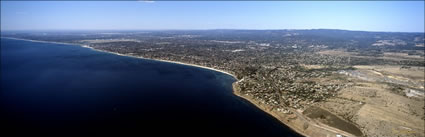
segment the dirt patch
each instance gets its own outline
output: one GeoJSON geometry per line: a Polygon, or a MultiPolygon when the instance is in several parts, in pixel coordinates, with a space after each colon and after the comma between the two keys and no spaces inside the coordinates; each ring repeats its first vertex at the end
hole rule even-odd
{"type": "MultiPolygon", "coordinates": [[[[410,91],[409,85],[400,85],[384,82],[367,81],[355,78],[347,78],[347,83],[353,83],[352,85],[340,90],[338,96],[316,104],[316,106],[320,107],[344,119],[353,123],[359,127],[365,136],[392,136],[415,137],[424,137],[424,128],[425,110],[423,96],[419,97],[416,97],[419,91],[410,91]],[[405,90],[409,90],[409,94],[405,95],[405,90]]],[[[383,75],[375,73],[365,73],[365,76],[377,78],[391,76],[397,76],[410,79],[408,81],[416,81],[412,78],[418,77],[423,79],[423,72],[418,73],[422,68],[408,68],[408,69],[392,66],[356,66],[358,70],[362,72],[367,71],[376,71],[383,75]],[[415,74],[412,72],[418,72],[415,74]]]]}
{"type": "Polygon", "coordinates": [[[318,107],[313,106],[311,107],[310,107],[303,112],[303,114],[310,118],[320,121],[320,122],[347,132],[353,134],[357,136],[362,136],[363,134],[360,130],[359,128],[358,128],[353,124],[340,118],[333,114],[323,109],[318,107]]]}

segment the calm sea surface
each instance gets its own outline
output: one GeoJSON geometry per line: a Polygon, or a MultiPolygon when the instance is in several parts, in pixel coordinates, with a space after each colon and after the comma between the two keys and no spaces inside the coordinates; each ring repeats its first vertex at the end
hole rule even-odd
{"type": "Polygon", "coordinates": [[[272,117],[232,93],[231,84],[235,79],[230,76],[214,71],[189,66],[121,56],[108,53],[100,52],[78,46],[42,43],[7,39],[1,38],[1,100],[2,134],[12,135],[73,136],[100,135],[145,135],[149,134],[175,136],[183,135],[196,136],[214,135],[219,136],[299,136],[272,117]]]}

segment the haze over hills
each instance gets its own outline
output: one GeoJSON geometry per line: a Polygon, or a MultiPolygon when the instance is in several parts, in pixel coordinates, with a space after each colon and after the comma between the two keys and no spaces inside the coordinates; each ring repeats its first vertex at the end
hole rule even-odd
{"type": "Polygon", "coordinates": [[[142,38],[148,36],[154,38],[154,36],[159,37],[181,37],[188,34],[187,38],[203,40],[221,39],[222,40],[248,40],[269,41],[277,43],[289,43],[295,40],[304,40],[305,43],[328,43],[331,48],[338,48],[371,47],[380,48],[376,45],[382,45],[390,49],[403,47],[401,48],[414,48],[419,46],[423,40],[419,39],[424,37],[424,33],[407,32],[378,32],[358,31],[354,31],[331,29],[296,30],[248,30],[226,29],[217,29],[213,30],[126,30],[122,31],[118,30],[113,31],[103,30],[93,31],[89,30],[71,31],[63,31],[59,30],[55,31],[3,31],[1,36],[16,36],[24,38],[42,38],[58,41],[70,42],[76,39],[111,38],[142,38]],[[395,40],[394,43],[390,42],[379,44],[383,40],[395,40]],[[344,43],[338,45],[337,43],[344,43]],[[194,35],[191,37],[188,35],[194,35]],[[42,37],[44,36],[50,36],[48,37],[42,37]]]}

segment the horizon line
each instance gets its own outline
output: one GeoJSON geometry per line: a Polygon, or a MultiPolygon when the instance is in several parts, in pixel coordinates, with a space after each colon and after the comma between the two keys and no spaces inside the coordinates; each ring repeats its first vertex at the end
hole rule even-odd
{"type": "Polygon", "coordinates": [[[368,32],[373,32],[392,33],[425,33],[425,30],[421,32],[419,31],[385,31],[365,30],[361,30],[341,29],[321,28],[301,29],[248,29],[244,28],[242,29],[222,28],[217,28],[213,29],[36,29],[30,30],[32,29],[12,30],[6,30],[0,29],[0,32],[14,32],[12,31],[21,32],[26,32],[24,31],[31,32],[41,32],[46,31],[44,32],[55,31],[202,31],[221,30],[250,30],[254,31],[256,30],[261,31],[261,30],[265,31],[269,30],[269,31],[288,30],[286,31],[297,30],[329,30],[348,31],[368,32]]]}

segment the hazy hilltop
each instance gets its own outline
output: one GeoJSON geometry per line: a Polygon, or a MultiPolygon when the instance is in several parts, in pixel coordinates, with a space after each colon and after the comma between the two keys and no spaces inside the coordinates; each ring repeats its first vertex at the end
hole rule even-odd
{"type": "Polygon", "coordinates": [[[295,41],[299,41],[301,45],[306,44],[327,44],[331,48],[374,48],[379,49],[381,45],[385,47],[385,49],[410,48],[414,49],[421,46],[420,44],[424,42],[424,33],[406,32],[379,32],[357,31],[330,29],[295,30],[248,30],[219,29],[215,30],[149,30],[117,31],[119,30],[111,31],[106,30],[92,31],[10,31],[6,31],[2,32],[2,36],[10,36],[26,38],[47,38],[46,35],[51,40],[56,40],[67,41],[80,39],[99,38],[130,38],[163,37],[186,38],[204,40],[214,40],[218,39],[222,40],[249,41],[268,42],[271,44],[277,43],[286,44],[294,43],[295,41]]]}

